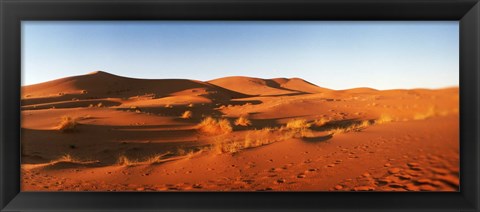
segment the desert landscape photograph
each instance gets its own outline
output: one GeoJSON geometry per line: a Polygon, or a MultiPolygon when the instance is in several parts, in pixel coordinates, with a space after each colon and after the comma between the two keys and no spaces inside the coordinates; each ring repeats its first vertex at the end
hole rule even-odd
{"type": "Polygon", "coordinates": [[[59,192],[98,191],[175,192],[225,192],[236,191],[259,192],[311,191],[332,192],[460,192],[459,174],[459,54],[458,21],[405,22],[283,21],[278,22],[254,21],[22,21],[21,152],[21,190],[59,192]]]}

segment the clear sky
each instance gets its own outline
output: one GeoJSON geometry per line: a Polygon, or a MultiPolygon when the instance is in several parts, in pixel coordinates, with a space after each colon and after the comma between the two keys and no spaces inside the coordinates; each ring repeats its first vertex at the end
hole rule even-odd
{"type": "Polygon", "coordinates": [[[28,85],[74,75],[80,75],[99,70],[123,76],[138,78],[173,78],[194,79],[203,81],[228,76],[247,76],[263,78],[292,77],[299,77],[323,87],[334,89],[342,89],[358,87],[370,87],[380,89],[405,88],[439,88],[459,85],[459,26],[457,21],[404,22],[354,21],[288,21],[256,21],[125,21],[121,22],[95,21],[22,21],[22,85],[28,85]]]}

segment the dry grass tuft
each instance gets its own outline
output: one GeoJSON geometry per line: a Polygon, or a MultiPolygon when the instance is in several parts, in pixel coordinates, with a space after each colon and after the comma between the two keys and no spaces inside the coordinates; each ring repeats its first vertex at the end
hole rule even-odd
{"type": "Polygon", "coordinates": [[[73,118],[69,116],[63,116],[61,119],[61,121],[57,127],[57,129],[63,132],[70,132],[74,131],[76,126],[78,125],[77,120],[76,118],[73,118]]]}
{"type": "Polygon", "coordinates": [[[62,156],[58,159],[54,161],[56,162],[74,162],[76,161],[70,154],[66,154],[62,156]]]}
{"type": "Polygon", "coordinates": [[[366,120],[362,121],[359,125],[356,125],[361,128],[365,128],[373,124],[372,122],[368,120],[366,120]]]}
{"type": "Polygon", "coordinates": [[[312,124],[303,119],[294,119],[289,121],[288,121],[285,127],[280,129],[283,133],[283,136],[285,139],[297,137],[306,137],[311,136],[312,133],[310,129],[309,129],[312,124]]]}
{"type": "Polygon", "coordinates": [[[235,120],[234,124],[237,126],[249,126],[251,125],[251,121],[246,118],[247,117],[241,116],[239,118],[235,120]]]}
{"type": "Polygon", "coordinates": [[[185,111],[181,116],[181,118],[186,119],[190,119],[192,116],[192,112],[190,111],[185,111]]]}
{"type": "Polygon", "coordinates": [[[99,161],[97,160],[86,161],[82,161],[78,159],[73,157],[69,154],[65,154],[59,158],[55,160],[50,161],[49,164],[51,165],[59,163],[67,162],[68,163],[84,164],[88,164],[99,163],[99,161]]]}
{"type": "Polygon", "coordinates": [[[225,153],[234,153],[239,152],[242,148],[243,147],[242,143],[238,141],[234,141],[234,142],[227,143],[223,143],[221,149],[222,152],[225,153]]]}
{"type": "Polygon", "coordinates": [[[328,131],[329,133],[329,134],[333,135],[345,133],[350,131],[347,130],[347,128],[343,128],[339,127],[337,128],[335,128],[328,131]]]}
{"type": "Polygon", "coordinates": [[[364,120],[364,121],[351,125],[343,127],[339,127],[329,130],[328,132],[333,135],[338,134],[350,132],[359,132],[372,125],[373,123],[373,122],[368,120],[364,120]]]}
{"type": "Polygon", "coordinates": [[[181,157],[163,158],[167,155],[171,154],[171,152],[165,152],[167,153],[160,154],[156,154],[147,158],[145,158],[141,160],[133,160],[123,155],[120,156],[117,161],[117,165],[124,166],[130,166],[147,165],[151,165],[163,163],[169,161],[185,158],[185,156],[181,157]]]}
{"type": "Polygon", "coordinates": [[[244,148],[249,148],[256,147],[272,143],[276,141],[275,136],[271,136],[275,133],[273,128],[264,128],[260,130],[255,130],[247,133],[244,140],[244,145],[243,143],[244,148]]]}
{"type": "Polygon", "coordinates": [[[168,152],[165,154],[160,154],[154,155],[146,159],[144,163],[149,164],[155,164],[162,163],[163,161],[163,157],[167,154],[168,154],[170,153],[168,152]]]}
{"type": "Polygon", "coordinates": [[[201,132],[209,134],[225,134],[229,133],[233,131],[232,127],[230,123],[227,119],[221,119],[217,120],[211,117],[208,117],[204,119],[197,125],[198,130],[201,132]]]}
{"type": "Polygon", "coordinates": [[[323,126],[329,122],[330,120],[326,118],[323,117],[314,121],[314,125],[318,126],[319,127],[323,126]]]}
{"type": "Polygon", "coordinates": [[[123,166],[130,166],[137,165],[138,163],[138,161],[134,160],[130,160],[130,159],[123,155],[119,157],[117,161],[117,164],[123,166]]]}
{"type": "Polygon", "coordinates": [[[304,137],[311,133],[308,128],[300,128],[290,129],[286,127],[276,128],[269,128],[268,127],[258,130],[253,130],[246,132],[245,137],[238,140],[230,140],[227,138],[215,137],[213,146],[212,150],[218,154],[227,153],[235,153],[245,149],[253,148],[262,146],[270,144],[276,142],[298,137],[304,137]]]}
{"type": "Polygon", "coordinates": [[[309,127],[312,125],[309,123],[304,119],[294,119],[287,122],[286,127],[288,129],[297,130],[310,128],[309,127]]]}
{"type": "Polygon", "coordinates": [[[282,137],[272,136],[276,133],[279,134],[279,131],[271,128],[264,128],[260,130],[253,130],[246,133],[245,137],[239,140],[231,140],[227,138],[223,137],[217,137],[213,138],[213,146],[211,150],[218,154],[227,153],[235,153],[245,149],[257,147],[269,144],[278,141],[283,140],[282,137]]]}

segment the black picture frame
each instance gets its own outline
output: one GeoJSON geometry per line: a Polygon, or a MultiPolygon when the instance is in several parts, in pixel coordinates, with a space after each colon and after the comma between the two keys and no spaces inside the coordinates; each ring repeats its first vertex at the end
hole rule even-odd
{"type": "Polygon", "coordinates": [[[144,210],[241,211],[245,210],[260,211],[282,211],[286,210],[297,211],[370,211],[374,210],[417,211],[480,211],[479,162],[479,118],[480,18],[480,6],[477,0],[305,0],[126,0],[0,0],[0,104],[0,207],[1,211],[89,211],[139,211],[144,210]],[[460,192],[392,192],[388,193],[370,192],[177,192],[20,192],[20,95],[21,65],[21,28],[19,23],[24,20],[275,20],[458,20],[460,24],[460,146],[460,192]]]}

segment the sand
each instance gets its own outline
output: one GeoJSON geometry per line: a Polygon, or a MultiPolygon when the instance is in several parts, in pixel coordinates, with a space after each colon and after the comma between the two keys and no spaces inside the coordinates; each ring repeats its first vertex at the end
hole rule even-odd
{"type": "Polygon", "coordinates": [[[21,142],[22,148],[21,191],[459,191],[459,87],[432,90],[420,89],[377,90],[369,88],[357,88],[345,90],[334,90],[320,87],[299,78],[285,78],[263,79],[247,77],[227,77],[204,82],[184,79],[166,79],[152,80],[128,78],[100,71],[22,87],[22,123],[21,142]],[[199,125],[206,117],[213,117],[213,124],[199,125]],[[238,122],[240,116],[249,121],[238,122]],[[217,126],[215,120],[223,124],[217,126]]]}

